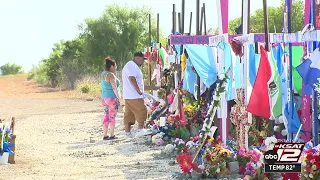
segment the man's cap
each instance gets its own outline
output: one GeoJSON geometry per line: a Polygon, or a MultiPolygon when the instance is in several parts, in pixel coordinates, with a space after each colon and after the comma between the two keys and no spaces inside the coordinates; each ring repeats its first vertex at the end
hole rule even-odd
{"type": "Polygon", "coordinates": [[[144,56],[146,55],[142,52],[136,52],[135,54],[134,52],[134,57],[144,57],[142,58],[146,59],[148,58],[144,56]]]}

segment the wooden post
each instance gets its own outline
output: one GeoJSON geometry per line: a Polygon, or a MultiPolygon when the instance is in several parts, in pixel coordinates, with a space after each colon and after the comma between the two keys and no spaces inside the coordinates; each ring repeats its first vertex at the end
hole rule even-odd
{"type": "Polygon", "coordinates": [[[200,27],[199,28],[201,29],[199,29],[201,36],[202,34],[203,20],[204,17],[203,16],[203,11],[204,13],[203,7],[201,7],[201,11],[200,20],[200,27]]]}
{"type": "MultiPolygon", "coordinates": [[[[199,22],[200,18],[199,14],[200,16],[200,0],[196,0],[196,34],[199,35],[200,35],[200,24],[199,22]]],[[[200,78],[197,72],[197,100],[198,110],[200,107],[200,78]]]]}
{"type": "Polygon", "coordinates": [[[189,34],[191,37],[191,33],[192,21],[192,12],[190,12],[190,17],[189,30],[189,34]]]}
{"type": "MultiPolygon", "coordinates": [[[[149,30],[148,45],[148,51],[151,43],[152,28],[151,23],[151,14],[149,14],[149,30]]],[[[149,58],[148,63],[148,81],[150,87],[152,85],[151,80],[151,62],[149,58]]]]}
{"type": "MultiPolygon", "coordinates": [[[[15,124],[15,117],[12,117],[11,127],[10,127],[12,131],[12,140],[11,138],[9,142],[12,144],[14,144],[14,145],[11,149],[14,153],[15,151],[15,143],[16,135],[14,134],[15,124]]],[[[11,164],[15,164],[14,155],[11,155],[10,153],[8,162],[11,164]]]]}
{"type": "Polygon", "coordinates": [[[264,20],[264,25],[265,41],[265,47],[266,51],[269,51],[269,31],[268,27],[269,29],[268,22],[268,11],[267,0],[263,0],[263,4],[264,20]]]}
{"type": "MultiPolygon", "coordinates": [[[[185,0],[182,0],[181,19],[181,31],[180,33],[184,34],[184,25],[185,19],[184,21],[185,17],[185,0]]],[[[181,78],[181,73],[182,75],[181,68],[180,64],[178,64],[176,69],[178,70],[178,79],[179,79],[178,83],[180,84],[181,78]]],[[[180,63],[181,61],[181,56],[183,53],[183,45],[181,45],[180,48],[180,63]]]]}
{"type": "Polygon", "coordinates": [[[175,4],[173,4],[172,19],[172,27],[173,25],[172,30],[172,34],[175,34],[176,30],[176,17],[175,4]]]}
{"type": "Polygon", "coordinates": [[[185,0],[182,0],[182,4],[181,17],[181,33],[184,34],[184,28],[185,14],[185,0]]]}
{"type": "Polygon", "coordinates": [[[157,13],[157,33],[156,38],[158,44],[160,40],[160,34],[159,30],[160,32],[159,21],[159,13],[157,13]]]}
{"type": "Polygon", "coordinates": [[[182,14],[178,13],[178,29],[180,34],[182,32],[181,25],[181,15],[182,14]]]}
{"type": "Polygon", "coordinates": [[[204,25],[204,34],[207,35],[207,31],[206,22],[206,14],[205,7],[205,3],[203,3],[203,11],[204,25]]]}

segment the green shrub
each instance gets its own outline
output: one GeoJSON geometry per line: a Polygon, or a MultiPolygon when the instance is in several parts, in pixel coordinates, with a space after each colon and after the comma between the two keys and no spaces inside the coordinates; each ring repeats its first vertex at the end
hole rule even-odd
{"type": "Polygon", "coordinates": [[[100,78],[93,76],[85,76],[85,77],[79,80],[78,80],[77,84],[76,89],[82,93],[86,94],[95,95],[100,95],[101,91],[100,81],[99,83],[100,78]]]}
{"type": "Polygon", "coordinates": [[[44,84],[48,83],[48,79],[46,74],[45,67],[43,62],[42,62],[37,66],[33,66],[31,70],[28,74],[28,80],[31,80],[32,79],[39,83],[44,84]]]}
{"type": "Polygon", "coordinates": [[[15,63],[11,64],[12,63],[7,63],[5,64],[1,66],[0,65],[0,70],[2,75],[12,75],[24,73],[23,72],[22,66],[19,65],[15,63]]]}

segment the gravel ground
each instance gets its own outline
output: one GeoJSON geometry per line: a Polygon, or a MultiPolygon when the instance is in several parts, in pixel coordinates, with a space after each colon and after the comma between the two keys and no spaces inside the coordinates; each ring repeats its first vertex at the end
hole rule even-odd
{"type": "Polygon", "coordinates": [[[27,84],[32,89],[37,89],[37,86],[28,84],[24,78],[19,79],[25,83],[19,83],[19,81],[12,76],[11,81],[7,79],[0,81],[0,118],[6,118],[14,115],[17,119],[16,126],[16,154],[15,158],[16,164],[4,165],[0,166],[0,179],[65,179],[170,179],[173,172],[178,171],[177,165],[170,166],[175,159],[162,156],[161,151],[164,147],[158,147],[149,144],[148,137],[128,141],[124,140],[122,120],[123,114],[119,113],[116,126],[116,134],[120,138],[113,141],[103,141],[102,138],[103,131],[101,126],[102,108],[99,100],[87,101],[84,99],[78,99],[70,98],[70,92],[66,93],[65,97],[59,92],[36,90],[43,93],[37,94],[28,89],[28,94],[23,94],[23,89],[28,87],[20,84],[27,84]],[[15,90],[20,85],[22,90],[15,90]],[[2,86],[9,81],[10,85],[2,86]],[[12,85],[12,81],[17,83],[12,85]],[[10,87],[16,91],[10,90],[10,87]]]}

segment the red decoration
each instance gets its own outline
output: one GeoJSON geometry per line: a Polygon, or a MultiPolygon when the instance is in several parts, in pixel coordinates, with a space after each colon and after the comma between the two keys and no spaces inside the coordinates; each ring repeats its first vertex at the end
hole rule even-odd
{"type": "Polygon", "coordinates": [[[240,56],[241,58],[244,54],[243,55],[243,50],[242,46],[243,46],[241,42],[235,39],[232,39],[230,44],[232,49],[235,54],[240,56]]]}
{"type": "Polygon", "coordinates": [[[192,158],[189,154],[185,153],[187,154],[178,155],[176,158],[177,161],[180,166],[182,172],[185,173],[190,173],[192,169],[193,170],[199,170],[198,166],[194,163],[192,163],[192,158]]]}
{"type": "Polygon", "coordinates": [[[299,177],[299,173],[281,173],[283,180],[299,180],[300,178],[299,177]]]}

